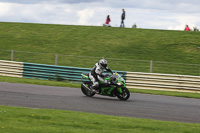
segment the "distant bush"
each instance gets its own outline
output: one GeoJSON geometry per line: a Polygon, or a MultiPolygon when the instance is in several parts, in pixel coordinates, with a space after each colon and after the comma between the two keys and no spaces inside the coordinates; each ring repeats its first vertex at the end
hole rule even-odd
{"type": "Polygon", "coordinates": [[[195,26],[194,28],[193,26],[193,31],[199,31],[199,29],[195,26]]]}
{"type": "Polygon", "coordinates": [[[133,28],[137,28],[136,22],[132,27],[133,28]]]}

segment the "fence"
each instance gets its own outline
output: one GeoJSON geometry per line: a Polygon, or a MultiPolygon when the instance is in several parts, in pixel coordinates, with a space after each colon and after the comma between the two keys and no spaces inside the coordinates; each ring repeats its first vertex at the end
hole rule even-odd
{"type": "Polygon", "coordinates": [[[20,62],[6,61],[0,60],[0,75],[2,76],[17,77],[23,77],[23,64],[24,63],[20,62]]]}
{"type": "Polygon", "coordinates": [[[80,82],[81,77],[81,73],[88,73],[90,70],[91,69],[83,68],[70,67],[64,66],[46,65],[42,64],[28,63],[24,63],[23,70],[23,78],[43,79],[48,80],[55,80],[59,81],[66,80],[76,82],[80,82]]]}
{"type": "Polygon", "coordinates": [[[127,72],[126,77],[126,86],[129,88],[145,89],[156,90],[162,90],[187,92],[199,92],[200,94],[200,76],[191,76],[183,75],[165,74],[147,73],[129,72],[127,72]]]}
{"type": "MultiPolygon", "coordinates": [[[[80,82],[82,76],[80,75],[83,73],[89,73],[91,69],[92,68],[85,68],[71,67],[65,66],[47,65],[43,64],[27,63],[11,61],[8,61],[0,60],[0,75],[3,76],[18,77],[25,78],[38,79],[53,80],[60,81],[65,80],[75,82],[80,82]]],[[[114,71],[117,72],[121,75],[125,72],[121,71],[114,71]]]]}
{"type": "MultiPolygon", "coordinates": [[[[109,63],[109,67],[115,70],[124,71],[140,72],[151,73],[157,73],[174,74],[187,75],[191,75],[200,76],[200,64],[191,64],[179,63],[165,62],[153,61],[139,60],[125,59],[105,58],[107,59],[109,63]]],[[[98,61],[101,57],[78,56],[72,55],[55,54],[47,53],[27,52],[23,51],[5,50],[0,49],[0,55],[1,59],[6,60],[16,61],[25,62],[30,62],[42,64],[57,65],[63,66],[82,67],[86,68],[91,67],[93,67],[94,63],[98,61]]]]}
{"type": "MultiPolygon", "coordinates": [[[[87,73],[91,70],[89,68],[85,68],[71,67],[63,66],[49,65],[30,63],[25,63],[21,62],[9,61],[0,60],[0,75],[5,76],[17,77],[30,78],[36,79],[55,80],[68,80],[74,82],[80,82],[81,78],[81,73],[87,73]]],[[[145,89],[158,90],[183,91],[190,92],[199,92],[200,94],[200,76],[189,76],[183,75],[163,74],[149,73],[133,72],[129,72],[117,71],[121,76],[124,72],[125,74],[126,86],[129,88],[145,89]]]]}

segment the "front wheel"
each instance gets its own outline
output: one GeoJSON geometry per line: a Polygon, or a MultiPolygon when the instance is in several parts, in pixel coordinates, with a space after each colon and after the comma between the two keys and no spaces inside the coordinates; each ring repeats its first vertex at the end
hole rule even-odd
{"type": "Polygon", "coordinates": [[[81,84],[81,89],[83,93],[84,94],[89,97],[91,97],[95,95],[96,94],[92,92],[85,87],[90,87],[90,85],[85,84],[81,84]]]}
{"type": "Polygon", "coordinates": [[[129,90],[125,87],[120,88],[122,89],[122,93],[118,93],[117,96],[120,100],[125,101],[126,101],[128,98],[129,100],[130,94],[129,90]]]}

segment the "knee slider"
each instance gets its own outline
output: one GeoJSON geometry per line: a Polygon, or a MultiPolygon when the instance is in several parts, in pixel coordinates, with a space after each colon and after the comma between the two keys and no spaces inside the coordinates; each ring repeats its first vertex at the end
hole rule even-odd
{"type": "Polygon", "coordinates": [[[96,81],[93,85],[94,87],[98,87],[99,85],[98,81],[97,83],[96,81]]]}

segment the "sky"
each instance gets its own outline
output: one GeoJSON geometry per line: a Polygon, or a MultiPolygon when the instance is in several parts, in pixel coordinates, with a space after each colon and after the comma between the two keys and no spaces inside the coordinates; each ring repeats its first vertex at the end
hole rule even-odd
{"type": "Polygon", "coordinates": [[[0,0],[0,22],[12,22],[35,23],[53,24],[74,25],[81,25],[98,26],[102,26],[105,22],[107,15],[110,15],[111,20],[110,24],[114,27],[119,27],[121,20],[122,8],[124,8],[126,12],[125,27],[130,28],[135,24],[136,24],[138,28],[153,29],[176,30],[184,30],[186,23],[192,30],[195,25],[198,29],[200,26],[200,0],[0,0]]]}

